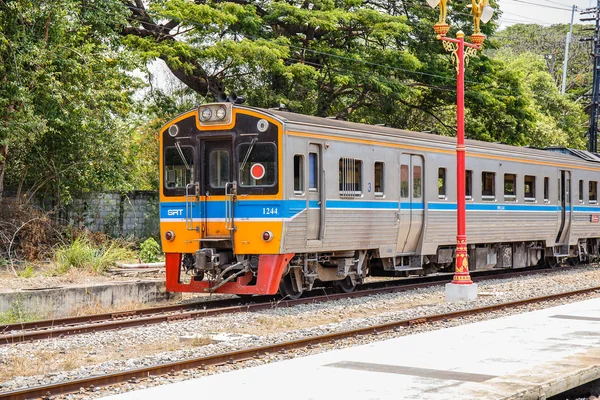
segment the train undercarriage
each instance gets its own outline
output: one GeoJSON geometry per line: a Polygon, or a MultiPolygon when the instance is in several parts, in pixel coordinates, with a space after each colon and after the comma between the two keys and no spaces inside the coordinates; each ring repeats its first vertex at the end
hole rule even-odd
{"type": "MultiPolygon", "coordinates": [[[[341,292],[351,292],[369,276],[405,277],[411,275],[428,275],[436,273],[450,273],[454,271],[454,246],[443,246],[433,255],[401,255],[394,257],[380,258],[377,250],[363,250],[320,253],[310,253],[266,256],[262,255],[234,255],[232,251],[227,249],[207,248],[199,250],[194,254],[184,254],[180,264],[187,277],[187,282],[209,282],[207,292],[216,292],[227,285],[238,285],[240,294],[258,294],[268,283],[271,291],[276,291],[289,298],[297,298],[316,287],[332,286],[341,292]],[[278,269],[267,277],[261,269],[264,264],[278,269]],[[240,291],[242,287],[254,288],[260,286],[257,290],[240,291]],[[266,259],[275,261],[270,264],[266,263],[266,259]],[[265,282],[268,278],[278,282],[265,282]]],[[[537,266],[552,268],[564,262],[575,264],[599,258],[600,239],[581,239],[576,246],[565,246],[545,247],[543,242],[536,241],[526,242],[483,244],[472,244],[468,246],[470,271],[497,269],[514,269],[537,266]]]]}

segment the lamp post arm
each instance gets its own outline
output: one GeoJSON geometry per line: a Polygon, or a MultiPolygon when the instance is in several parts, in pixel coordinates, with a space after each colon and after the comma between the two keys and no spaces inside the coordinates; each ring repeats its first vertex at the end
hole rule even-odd
{"type": "MultiPolygon", "coordinates": [[[[444,41],[454,43],[456,44],[460,44],[461,42],[459,39],[456,39],[444,36],[438,35],[437,39],[444,41]]],[[[474,44],[464,41],[462,41],[463,45],[467,47],[473,48],[477,50],[481,50],[482,46],[478,44],[474,44]]]]}

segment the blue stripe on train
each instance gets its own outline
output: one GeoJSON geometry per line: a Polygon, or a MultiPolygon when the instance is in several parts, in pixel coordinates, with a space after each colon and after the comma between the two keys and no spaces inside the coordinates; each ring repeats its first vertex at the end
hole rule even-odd
{"type": "Polygon", "coordinates": [[[574,206],[573,208],[575,212],[585,212],[600,213],[600,206],[574,206]]]}
{"type": "MultiPolygon", "coordinates": [[[[466,206],[467,211],[518,211],[541,212],[557,212],[560,208],[556,205],[516,204],[501,204],[493,203],[489,204],[481,203],[467,203],[466,206]]],[[[445,203],[431,202],[427,204],[429,210],[442,211],[440,210],[448,211],[457,210],[457,203],[445,203]]]]}
{"type": "MultiPolygon", "coordinates": [[[[307,200],[240,200],[234,203],[234,213],[236,218],[245,219],[289,219],[306,209],[307,200]]],[[[557,212],[561,210],[560,206],[554,205],[477,203],[466,203],[467,211],[478,211],[557,212]]],[[[336,210],[398,210],[398,202],[394,201],[327,200],[327,208],[336,210]]],[[[220,201],[209,201],[205,204],[199,204],[192,203],[191,209],[193,218],[200,218],[205,207],[210,218],[226,218],[226,201],[220,201]]],[[[160,219],[181,219],[186,216],[185,203],[181,202],[163,202],[160,206],[160,219]]],[[[428,209],[432,211],[455,211],[457,207],[456,203],[446,202],[429,202],[428,209]]],[[[423,203],[400,202],[400,210],[424,210],[423,203]]],[[[600,205],[598,206],[572,206],[575,212],[600,212],[600,205]]],[[[319,208],[319,203],[315,200],[309,200],[309,208],[319,208]]]]}
{"type": "MultiPolygon", "coordinates": [[[[307,200],[240,200],[234,203],[234,210],[235,218],[246,219],[254,218],[267,219],[289,219],[306,209],[307,200]]],[[[371,201],[333,200],[327,200],[327,209],[350,209],[373,210],[398,210],[398,202],[371,201]]],[[[204,204],[191,204],[192,218],[200,218],[205,211],[212,218],[226,218],[226,201],[220,201],[209,201],[204,204]]],[[[184,202],[163,202],[160,206],[160,219],[180,219],[186,217],[186,207],[184,202]]],[[[319,202],[315,200],[309,200],[309,208],[319,208],[319,202]]],[[[413,209],[423,209],[423,203],[413,203],[413,209]]],[[[410,209],[410,203],[402,203],[402,208],[410,209]]]]}

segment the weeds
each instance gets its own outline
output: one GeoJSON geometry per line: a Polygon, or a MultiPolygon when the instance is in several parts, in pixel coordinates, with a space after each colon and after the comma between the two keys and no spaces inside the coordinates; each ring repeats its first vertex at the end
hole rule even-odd
{"type": "Polygon", "coordinates": [[[40,316],[28,310],[24,307],[23,302],[24,298],[22,293],[16,293],[13,298],[10,302],[10,307],[5,311],[0,313],[0,325],[4,325],[27,322],[38,320],[40,316]]]}
{"type": "Polygon", "coordinates": [[[19,259],[33,260],[42,259],[48,257],[56,243],[62,242],[61,229],[55,221],[53,213],[45,213],[30,206],[15,204],[3,200],[0,204],[0,267],[12,264],[12,260],[19,259]]]}
{"type": "Polygon", "coordinates": [[[44,350],[35,350],[30,353],[11,355],[5,358],[4,362],[5,366],[0,369],[0,379],[4,380],[13,378],[16,376],[30,376],[34,375],[45,374],[57,369],[56,356],[56,351],[44,350]]]}
{"type": "Polygon", "coordinates": [[[203,337],[195,337],[191,340],[190,345],[192,347],[199,347],[208,345],[214,343],[214,341],[209,338],[203,337]]]}
{"type": "Polygon", "coordinates": [[[6,325],[11,324],[28,322],[35,321],[40,319],[38,315],[30,312],[23,311],[18,308],[14,308],[14,307],[4,312],[0,313],[0,325],[6,325]]]}
{"type": "Polygon", "coordinates": [[[17,271],[17,276],[21,278],[32,278],[35,274],[35,268],[30,264],[28,264],[25,268],[17,271]]]}
{"type": "Polygon", "coordinates": [[[144,262],[150,263],[159,261],[159,256],[162,254],[160,246],[154,238],[150,237],[141,244],[140,247],[139,258],[144,262]]]}
{"type": "Polygon", "coordinates": [[[64,274],[72,268],[92,270],[97,273],[102,273],[109,267],[119,260],[128,260],[135,259],[135,254],[131,249],[129,244],[122,240],[108,240],[101,244],[95,244],[87,237],[82,235],[76,238],[71,244],[62,246],[58,248],[55,254],[55,260],[56,264],[55,273],[60,274],[64,274]]]}

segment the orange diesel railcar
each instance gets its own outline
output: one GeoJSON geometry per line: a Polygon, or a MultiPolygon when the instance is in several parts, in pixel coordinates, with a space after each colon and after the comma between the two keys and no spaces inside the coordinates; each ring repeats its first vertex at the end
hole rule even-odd
{"type": "MultiPolygon", "coordinates": [[[[203,105],[172,120],[160,131],[161,165],[160,215],[163,249],[166,254],[167,290],[176,291],[231,293],[243,295],[280,293],[294,298],[318,284],[334,286],[343,291],[353,290],[368,275],[400,276],[454,270],[457,198],[456,183],[455,138],[290,113],[286,111],[251,108],[229,102],[203,105]]],[[[466,197],[469,269],[520,268],[544,263],[551,266],[566,259],[577,261],[598,256],[600,245],[598,184],[600,173],[600,156],[583,151],[568,149],[541,150],[467,140],[466,197]]]]}

